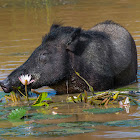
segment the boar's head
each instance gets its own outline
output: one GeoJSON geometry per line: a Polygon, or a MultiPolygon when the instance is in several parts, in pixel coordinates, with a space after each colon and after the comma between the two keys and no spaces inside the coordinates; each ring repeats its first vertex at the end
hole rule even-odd
{"type": "Polygon", "coordinates": [[[16,69],[4,80],[0,82],[0,84],[4,92],[9,92],[13,90],[13,87],[23,86],[20,82],[18,78],[22,75],[26,75],[27,74],[32,76],[32,80],[34,80],[34,82],[27,87],[35,89],[44,86],[49,86],[54,85],[59,82],[65,79],[69,76],[70,72],[69,74],[70,65],[68,51],[69,46],[73,46],[77,44],[78,40],[78,36],[80,36],[81,28],[64,27],[60,25],[52,25],[52,26],[49,33],[43,38],[41,45],[37,48],[35,50],[28,59],[25,63],[16,69]]]}

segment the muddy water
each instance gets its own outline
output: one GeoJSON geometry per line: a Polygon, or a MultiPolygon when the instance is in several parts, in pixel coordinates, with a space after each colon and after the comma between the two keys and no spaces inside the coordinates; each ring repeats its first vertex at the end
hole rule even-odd
{"type": "MultiPolygon", "coordinates": [[[[115,21],[127,28],[132,35],[136,42],[138,54],[138,62],[140,66],[140,0],[119,0],[115,1],[109,0],[29,0],[31,1],[25,0],[0,0],[0,80],[3,80],[7,75],[24,62],[25,62],[35,48],[41,43],[42,37],[44,35],[48,32],[50,27],[52,23],[62,22],[66,25],[78,27],[79,26],[85,29],[91,28],[93,26],[97,23],[110,19],[115,21]]],[[[112,127],[98,126],[98,131],[91,133],[82,134],[71,136],[55,138],[48,138],[51,139],[55,139],[59,140],[82,139],[80,140],[89,139],[135,139],[133,138],[139,139],[140,135],[140,129],[131,127],[112,127]]],[[[65,108],[60,108],[59,112],[68,113],[76,113],[75,117],[72,117],[72,121],[77,121],[81,120],[86,121],[110,121],[114,120],[135,119],[140,119],[140,108],[136,107],[132,107],[129,114],[127,114],[124,112],[118,115],[114,114],[110,115],[84,115],[78,110],[79,106],[73,107],[77,109],[75,111],[72,106],[66,105],[65,108]]],[[[14,140],[23,139],[38,139],[38,137],[28,137],[15,137],[14,140]]],[[[131,85],[131,86],[140,88],[140,83],[131,85]]],[[[65,99],[65,96],[58,96],[57,99],[65,99]]],[[[1,127],[3,127],[7,124],[0,123],[1,127]]],[[[14,138],[6,137],[6,139],[12,139],[14,138]]],[[[42,140],[46,139],[42,137],[42,140]]]]}

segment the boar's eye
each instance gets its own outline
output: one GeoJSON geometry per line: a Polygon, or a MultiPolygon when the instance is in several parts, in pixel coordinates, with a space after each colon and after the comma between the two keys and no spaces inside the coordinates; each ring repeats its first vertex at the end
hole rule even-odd
{"type": "Polygon", "coordinates": [[[45,62],[49,61],[49,58],[48,53],[44,53],[40,55],[39,60],[42,62],[47,63],[45,62]]]}

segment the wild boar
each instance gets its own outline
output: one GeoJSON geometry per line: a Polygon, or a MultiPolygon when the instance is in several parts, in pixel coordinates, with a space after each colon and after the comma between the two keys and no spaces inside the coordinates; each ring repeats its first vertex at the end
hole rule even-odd
{"type": "Polygon", "coordinates": [[[12,91],[14,87],[22,86],[18,78],[19,76],[28,74],[32,76],[33,83],[32,83],[27,87],[34,89],[39,88],[43,86],[48,86],[55,89],[61,94],[66,93],[66,81],[68,81],[68,88],[70,93],[80,92],[84,90],[88,90],[87,84],[80,78],[75,74],[75,70],[77,72],[97,91],[112,89],[129,84],[136,81],[137,77],[137,55],[136,46],[134,41],[132,37],[128,31],[120,25],[112,21],[106,21],[96,25],[92,28],[88,30],[84,30],[80,28],[76,28],[68,26],[64,26],[55,24],[51,26],[50,31],[43,39],[41,44],[31,55],[25,63],[18,68],[13,71],[6,79],[0,82],[0,84],[4,92],[8,92],[12,91]]]}

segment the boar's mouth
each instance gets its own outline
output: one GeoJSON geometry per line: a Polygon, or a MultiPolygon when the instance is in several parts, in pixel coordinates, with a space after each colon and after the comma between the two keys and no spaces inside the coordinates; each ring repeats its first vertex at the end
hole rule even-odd
{"type": "MultiPolygon", "coordinates": [[[[18,89],[18,87],[13,87],[15,86],[10,87],[3,85],[0,81],[0,85],[2,89],[5,93],[10,93],[12,91],[17,91],[18,89]]],[[[31,87],[30,86],[27,87],[28,89],[29,92],[31,89],[31,87]]],[[[23,91],[24,89],[23,85],[22,84],[21,86],[20,86],[23,91]]]]}
{"type": "Polygon", "coordinates": [[[9,93],[10,91],[7,87],[1,86],[1,87],[5,93],[9,93]]]}
{"type": "Polygon", "coordinates": [[[4,92],[7,93],[11,92],[13,90],[11,89],[3,84],[4,83],[0,82],[0,85],[4,92]]]}

